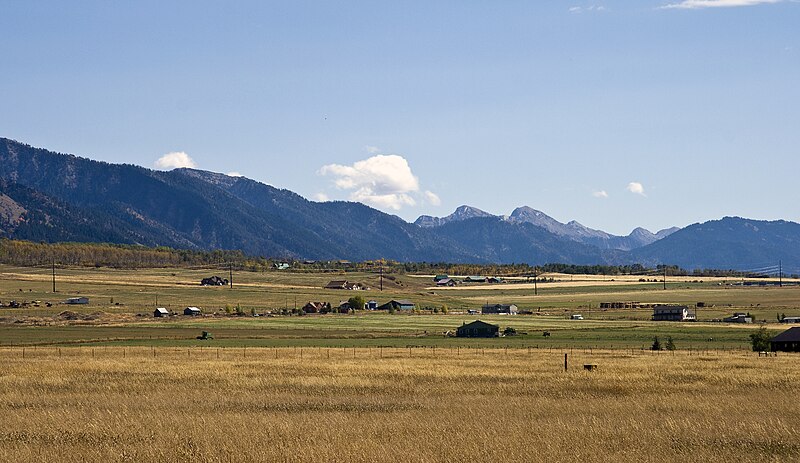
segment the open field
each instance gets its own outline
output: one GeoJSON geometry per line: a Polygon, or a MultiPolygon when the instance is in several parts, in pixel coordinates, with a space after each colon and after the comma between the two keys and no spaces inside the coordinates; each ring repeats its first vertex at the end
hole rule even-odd
{"type": "Polygon", "coordinates": [[[709,322],[737,311],[750,312],[761,320],[774,322],[767,327],[774,333],[786,328],[775,323],[777,314],[800,315],[800,287],[721,286],[722,281],[670,281],[665,291],[660,283],[632,281],[632,277],[618,277],[619,281],[604,283],[601,276],[576,278],[586,285],[566,280],[540,285],[536,295],[524,284],[466,285],[451,291],[440,289],[429,290],[430,278],[399,274],[384,279],[384,291],[379,291],[378,275],[361,273],[234,272],[234,287],[200,287],[199,279],[216,274],[227,277],[225,272],[196,269],[152,269],[135,271],[100,268],[77,268],[57,269],[57,293],[53,293],[50,269],[0,266],[0,300],[5,304],[12,300],[42,303],[18,309],[0,308],[0,345],[112,345],[313,346],[495,346],[557,348],[646,348],[655,336],[673,336],[678,349],[746,349],[751,327],[709,322]],[[355,294],[382,302],[395,298],[411,299],[420,307],[449,307],[448,315],[364,313],[353,315],[243,317],[227,316],[224,309],[240,305],[247,315],[252,311],[262,314],[300,307],[310,300],[328,301],[335,305],[355,294]],[[487,321],[516,329],[524,335],[491,340],[458,340],[442,336],[478,316],[465,314],[468,309],[477,309],[485,303],[513,303],[534,315],[479,317],[487,321]],[[600,301],[627,301],[681,303],[690,305],[702,301],[714,307],[698,309],[698,323],[652,323],[649,309],[599,310],[600,301]],[[165,320],[151,318],[155,304],[177,311],[188,305],[202,306],[205,316],[197,318],[175,317],[165,320]],[[367,283],[373,290],[355,292],[322,289],[330,279],[345,279],[367,283]],[[61,301],[74,296],[90,297],[89,305],[63,305],[61,301]],[[212,331],[215,341],[199,341],[194,338],[203,330],[212,331]],[[567,318],[578,311],[587,319],[573,322],[567,318]],[[547,330],[551,337],[541,336],[547,330]]]}
{"type": "Polygon", "coordinates": [[[688,461],[786,462],[800,460],[800,414],[795,400],[797,355],[762,358],[747,353],[628,353],[617,351],[574,352],[570,357],[570,370],[564,373],[562,352],[486,350],[414,350],[410,358],[407,349],[360,350],[336,349],[269,349],[103,348],[61,349],[50,347],[33,349],[0,348],[0,461],[32,462],[185,461],[542,461],[581,462],[632,461],[643,462],[688,461]],[[597,372],[583,372],[582,363],[597,363],[597,372]]]}

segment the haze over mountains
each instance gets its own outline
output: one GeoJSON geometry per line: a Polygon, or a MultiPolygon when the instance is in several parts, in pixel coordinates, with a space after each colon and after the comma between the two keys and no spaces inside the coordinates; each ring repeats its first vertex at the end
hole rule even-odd
{"type": "Polygon", "coordinates": [[[469,206],[459,207],[453,214],[442,218],[422,216],[413,224],[359,203],[339,201],[312,202],[288,190],[279,189],[249,179],[192,169],[180,169],[164,172],[131,165],[116,165],[40,149],[0,137],[0,237],[54,242],[58,241],[107,242],[194,249],[240,249],[248,254],[287,258],[363,260],[385,258],[403,261],[429,261],[542,264],[552,262],[583,264],[673,264],[688,268],[723,268],[754,269],[782,261],[786,270],[800,269],[800,224],[783,221],[766,222],[737,218],[726,218],[680,229],[672,228],[653,233],[640,227],[627,236],[617,236],[574,222],[562,223],[530,207],[518,207],[508,216],[496,216],[469,206]]]}

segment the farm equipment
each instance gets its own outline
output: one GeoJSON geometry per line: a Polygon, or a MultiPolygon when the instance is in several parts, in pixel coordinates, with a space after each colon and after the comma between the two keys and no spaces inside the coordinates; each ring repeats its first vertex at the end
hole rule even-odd
{"type": "Polygon", "coordinates": [[[199,340],[209,340],[214,339],[213,335],[207,331],[202,331],[202,333],[199,337],[198,335],[197,338],[199,340]]]}

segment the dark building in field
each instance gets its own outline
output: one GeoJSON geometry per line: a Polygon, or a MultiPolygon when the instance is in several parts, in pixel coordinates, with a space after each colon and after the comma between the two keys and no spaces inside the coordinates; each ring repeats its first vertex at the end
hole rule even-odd
{"type": "Polygon", "coordinates": [[[153,313],[154,317],[158,318],[165,317],[169,317],[170,313],[169,312],[166,308],[156,308],[153,313]]]}
{"type": "Polygon", "coordinates": [[[200,316],[201,314],[201,309],[197,307],[186,307],[184,310],[184,315],[191,316],[200,316]]]}
{"type": "Polygon", "coordinates": [[[491,324],[478,320],[463,325],[457,329],[456,334],[457,337],[479,337],[484,338],[499,337],[499,326],[491,324]]]}
{"type": "Polygon", "coordinates": [[[508,305],[504,304],[498,304],[488,305],[489,304],[482,306],[482,314],[507,314],[512,315],[518,313],[518,307],[513,304],[508,305]]]}
{"type": "Polygon", "coordinates": [[[409,300],[392,300],[376,308],[382,310],[412,310],[415,308],[415,304],[409,300]]]}
{"type": "Polygon", "coordinates": [[[771,350],[774,352],[780,351],[787,352],[800,352],[800,327],[793,327],[783,332],[771,339],[771,350]]]}
{"type": "Polygon", "coordinates": [[[310,301],[302,308],[305,313],[327,313],[331,311],[331,304],[327,302],[315,301],[310,301]]]}

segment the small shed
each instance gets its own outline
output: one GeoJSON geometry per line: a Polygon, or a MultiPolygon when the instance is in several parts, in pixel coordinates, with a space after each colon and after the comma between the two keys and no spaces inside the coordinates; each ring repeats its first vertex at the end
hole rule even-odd
{"type": "Polygon", "coordinates": [[[781,319],[781,323],[785,323],[790,324],[800,323],[800,317],[798,316],[789,316],[781,319]]]}
{"type": "Polygon", "coordinates": [[[371,300],[366,303],[366,309],[369,310],[376,310],[378,307],[378,302],[374,300],[371,300]]]}
{"type": "Polygon", "coordinates": [[[450,278],[448,277],[450,276],[443,274],[439,274],[434,277],[434,282],[438,282],[437,283],[442,280],[450,278]]]}
{"type": "Polygon", "coordinates": [[[457,282],[454,280],[450,278],[445,278],[440,280],[436,283],[436,285],[441,287],[448,286],[446,287],[451,287],[456,286],[457,282]]]}
{"type": "Polygon", "coordinates": [[[202,313],[200,308],[196,307],[186,307],[184,310],[184,315],[191,316],[198,316],[202,313]]]}
{"type": "Polygon", "coordinates": [[[480,276],[467,276],[464,280],[465,283],[482,283],[486,282],[486,277],[480,276]]]}
{"type": "Polygon", "coordinates": [[[65,301],[66,304],[77,305],[89,304],[89,299],[86,297],[77,297],[73,298],[70,298],[65,301]]]}
{"type": "Polygon", "coordinates": [[[723,318],[723,321],[727,323],[753,323],[753,318],[746,313],[734,313],[732,316],[723,318]]]}
{"type": "Polygon", "coordinates": [[[780,351],[787,352],[800,352],[800,327],[792,327],[771,339],[771,351],[776,352],[780,351]]]}
{"type": "Polygon", "coordinates": [[[479,337],[484,338],[499,337],[499,326],[487,323],[479,320],[476,320],[468,324],[464,324],[456,329],[456,337],[479,337]]]}
{"type": "Polygon", "coordinates": [[[170,315],[169,311],[165,308],[156,308],[153,313],[153,316],[157,318],[166,317],[170,315]]]}

